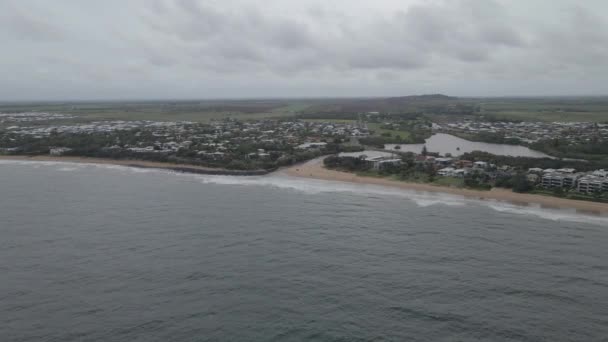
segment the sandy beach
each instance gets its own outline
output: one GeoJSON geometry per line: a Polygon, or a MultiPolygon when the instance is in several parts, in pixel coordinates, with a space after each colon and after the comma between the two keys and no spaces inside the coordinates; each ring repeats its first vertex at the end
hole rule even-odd
{"type": "Polygon", "coordinates": [[[306,163],[288,168],[285,172],[291,176],[327,180],[394,187],[417,191],[447,193],[480,200],[489,199],[508,202],[513,204],[524,205],[537,204],[544,208],[563,209],[574,209],[581,212],[588,213],[606,215],[608,214],[608,204],[603,203],[575,200],[532,194],[523,194],[515,193],[507,189],[494,188],[489,191],[482,191],[449,187],[439,186],[421,183],[411,183],[380,178],[358,176],[352,173],[330,170],[323,167],[322,163],[322,159],[316,159],[306,163]]]}
{"type": "Polygon", "coordinates": [[[261,175],[269,172],[262,170],[243,171],[235,170],[230,170],[218,168],[212,168],[187,164],[178,164],[137,160],[123,160],[98,158],[63,156],[59,157],[51,156],[14,156],[0,156],[0,160],[40,161],[59,162],[98,164],[118,165],[120,166],[144,168],[153,168],[192,173],[220,175],[232,175],[236,176],[243,175],[261,175]]]}

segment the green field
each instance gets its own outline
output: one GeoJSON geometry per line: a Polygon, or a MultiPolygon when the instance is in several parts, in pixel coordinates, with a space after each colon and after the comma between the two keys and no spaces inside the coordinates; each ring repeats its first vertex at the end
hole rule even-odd
{"type": "Polygon", "coordinates": [[[374,135],[379,136],[383,134],[390,134],[392,137],[399,136],[403,139],[406,140],[410,139],[411,135],[409,131],[399,130],[390,129],[382,128],[380,123],[368,123],[368,128],[373,131],[374,131],[374,135]]]}
{"type": "MultiPolygon", "coordinates": [[[[438,122],[461,120],[467,118],[479,118],[483,120],[550,121],[577,121],[608,122],[608,97],[588,97],[508,98],[454,98],[437,96],[430,99],[423,97],[408,97],[388,99],[265,99],[235,100],[146,101],[100,102],[0,103],[0,112],[42,111],[71,114],[79,117],[78,121],[102,120],[139,120],[207,122],[214,119],[231,118],[239,119],[290,118],[297,116],[312,121],[321,121],[341,123],[351,123],[361,113],[386,110],[389,115],[405,119],[421,115],[438,122]]],[[[406,138],[409,133],[404,131],[382,129],[377,124],[370,124],[370,128],[381,134],[388,133],[406,138]]]]}
{"type": "Polygon", "coordinates": [[[519,99],[480,99],[471,101],[479,101],[479,106],[480,110],[478,114],[496,120],[506,119],[508,120],[560,122],[586,121],[589,122],[608,122],[608,98],[604,97],[588,97],[584,98],[541,98],[519,99]]]}
{"type": "Polygon", "coordinates": [[[281,101],[260,103],[255,101],[235,101],[191,102],[184,101],[178,102],[162,102],[150,101],[148,102],[109,102],[87,103],[82,102],[70,103],[34,103],[0,104],[0,112],[24,112],[28,111],[49,112],[54,112],[73,115],[79,117],[71,121],[82,122],[98,120],[139,120],[208,122],[214,119],[230,118],[246,120],[254,120],[268,118],[274,118],[293,117],[298,110],[307,104],[299,102],[291,103],[281,101]]]}

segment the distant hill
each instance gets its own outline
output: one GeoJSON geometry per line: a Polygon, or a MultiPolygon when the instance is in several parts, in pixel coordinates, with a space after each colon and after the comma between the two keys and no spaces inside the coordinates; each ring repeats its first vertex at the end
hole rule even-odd
{"type": "Polygon", "coordinates": [[[395,97],[391,97],[387,98],[387,100],[394,101],[425,101],[442,100],[446,101],[451,100],[458,100],[458,97],[454,97],[441,94],[428,94],[426,95],[414,95],[395,97]]]}

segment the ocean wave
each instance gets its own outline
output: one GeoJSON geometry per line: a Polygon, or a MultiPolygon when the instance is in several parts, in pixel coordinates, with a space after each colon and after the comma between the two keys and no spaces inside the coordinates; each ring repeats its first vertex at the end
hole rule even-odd
{"type": "Polygon", "coordinates": [[[81,169],[79,168],[81,167],[77,167],[68,166],[64,167],[61,167],[56,170],[61,171],[67,172],[74,171],[81,169]]]}
{"type": "Polygon", "coordinates": [[[405,199],[410,201],[419,207],[441,206],[460,207],[468,205],[484,206],[495,211],[515,215],[533,216],[548,220],[586,223],[608,225],[608,217],[587,214],[565,209],[550,209],[531,204],[526,206],[516,205],[496,200],[479,200],[451,194],[417,191],[405,189],[398,189],[377,185],[356,184],[344,182],[293,177],[282,174],[274,174],[262,176],[234,176],[206,175],[176,172],[171,170],[148,168],[141,168],[118,165],[97,163],[78,163],[66,161],[36,161],[14,160],[0,160],[0,165],[10,165],[27,166],[36,168],[45,167],[56,167],[57,171],[70,172],[82,171],[88,167],[136,174],[147,173],[168,174],[204,184],[211,184],[235,186],[254,186],[271,187],[299,192],[312,195],[327,193],[346,193],[364,196],[387,196],[405,199]]]}
{"type": "Polygon", "coordinates": [[[101,169],[114,170],[131,173],[139,173],[158,172],[173,173],[173,171],[160,169],[148,168],[140,168],[124,165],[97,163],[65,161],[54,161],[32,160],[20,160],[0,159],[0,166],[4,165],[27,166],[31,168],[52,167],[56,167],[56,170],[65,172],[78,171],[88,168],[97,168],[101,169]]]}
{"type": "Polygon", "coordinates": [[[518,215],[535,216],[546,220],[574,222],[597,224],[607,226],[608,224],[608,217],[581,213],[576,211],[577,210],[543,208],[538,205],[531,204],[526,206],[520,206],[511,204],[504,202],[493,201],[483,202],[479,201],[484,205],[498,212],[518,215]]]}
{"type": "Polygon", "coordinates": [[[212,184],[250,186],[271,186],[277,188],[293,190],[308,194],[335,193],[339,192],[365,196],[388,196],[406,199],[421,207],[427,207],[441,205],[453,207],[460,207],[468,205],[482,206],[499,212],[517,215],[532,216],[548,220],[587,223],[603,225],[608,225],[608,217],[588,214],[566,209],[556,209],[544,208],[539,205],[532,204],[524,206],[496,200],[480,200],[457,195],[401,189],[397,189],[376,185],[365,185],[334,181],[318,180],[276,175],[249,177],[213,176],[197,175],[192,175],[203,183],[212,184]]]}

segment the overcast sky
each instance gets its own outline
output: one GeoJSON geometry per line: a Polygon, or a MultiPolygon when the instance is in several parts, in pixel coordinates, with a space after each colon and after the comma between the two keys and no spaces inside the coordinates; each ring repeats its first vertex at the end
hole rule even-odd
{"type": "Polygon", "coordinates": [[[262,0],[0,0],[0,100],[28,100],[172,98],[310,97],[319,96],[386,96],[435,93],[463,96],[549,95],[608,95],[608,0],[598,0],[262,0]]]}

